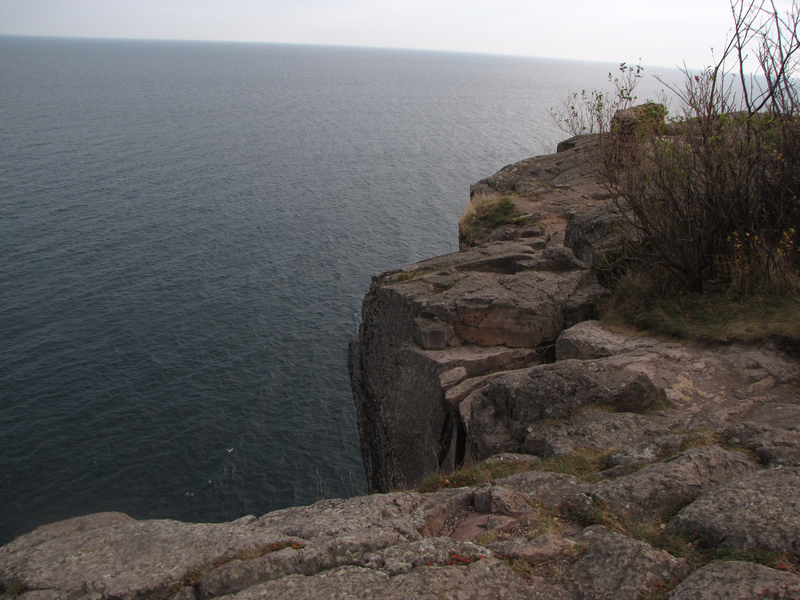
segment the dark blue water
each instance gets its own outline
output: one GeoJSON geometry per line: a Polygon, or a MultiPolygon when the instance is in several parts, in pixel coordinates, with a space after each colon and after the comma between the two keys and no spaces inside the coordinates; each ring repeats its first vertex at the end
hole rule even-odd
{"type": "Polygon", "coordinates": [[[609,65],[460,54],[254,44],[74,40],[0,37],[0,524],[0,544],[45,523],[97,511],[118,510],[139,518],[221,521],[332,497],[366,492],[346,365],[347,341],[356,331],[361,300],[373,273],[457,249],[457,222],[471,183],[516,160],[537,154],[561,137],[546,113],[567,90],[603,82],[609,65]]]}

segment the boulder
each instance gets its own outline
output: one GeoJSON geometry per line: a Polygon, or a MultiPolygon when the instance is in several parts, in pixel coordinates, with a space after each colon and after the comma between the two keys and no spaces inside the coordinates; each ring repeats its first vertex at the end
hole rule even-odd
{"type": "Polygon", "coordinates": [[[713,547],[737,548],[772,551],[800,556],[800,493],[800,468],[774,468],[751,473],[705,493],[685,508],[669,523],[668,532],[683,532],[698,536],[713,547]]]}
{"type": "Polygon", "coordinates": [[[571,475],[541,471],[531,471],[520,473],[496,480],[497,485],[514,491],[523,496],[530,501],[535,501],[546,506],[556,506],[569,497],[589,489],[590,485],[571,475]]]}
{"type": "Polygon", "coordinates": [[[753,451],[764,464],[800,467],[800,405],[777,402],[766,405],[758,409],[744,422],[729,427],[722,432],[722,436],[731,443],[738,444],[753,451]]]}
{"type": "Polygon", "coordinates": [[[642,594],[659,585],[684,578],[690,571],[689,565],[682,559],[677,559],[666,552],[658,550],[642,542],[633,540],[621,535],[611,533],[603,537],[599,542],[595,543],[572,569],[565,583],[567,589],[576,600],[638,600],[642,594]]]}
{"type": "Polygon", "coordinates": [[[525,446],[527,428],[538,421],[566,419],[582,407],[591,405],[606,406],[615,410],[641,412],[657,406],[665,400],[664,391],[659,388],[644,374],[595,362],[585,363],[574,359],[515,371],[494,380],[465,399],[459,407],[460,416],[468,438],[467,460],[476,462],[500,452],[520,452],[525,446]]]}
{"type": "Polygon", "coordinates": [[[778,571],[754,563],[731,561],[729,562],[710,564],[694,572],[682,582],[666,597],[670,600],[703,600],[715,598],[724,598],[728,600],[750,600],[755,598],[769,600],[791,600],[800,598],[800,578],[795,575],[778,571]]]}
{"type": "Polygon", "coordinates": [[[566,227],[565,233],[564,246],[571,249],[576,257],[585,263],[595,267],[602,266],[605,262],[606,252],[619,248],[622,238],[622,228],[631,217],[624,212],[616,202],[608,202],[589,210],[569,221],[566,227]]]}
{"type": "Polygon", "coordinates": [[[599,502],[617,515],[628,520],[643,522],[665,517],[687,504],[705,492],[727,482],[755,471],[758,467],[744,454],[725,450],[717,446],[706,446],[688,450],[665,460],[650,465],[632,474],[596,484],[584,493],[595,503],[599,502]]]}

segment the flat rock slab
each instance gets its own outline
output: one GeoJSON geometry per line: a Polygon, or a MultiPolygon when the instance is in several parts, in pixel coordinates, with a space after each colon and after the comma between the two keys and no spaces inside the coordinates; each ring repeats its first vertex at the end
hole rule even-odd
{"type": "Polygon", "coordinates": [[[734,561],[708,565],[694,572],[671,592],[667,597],[670,600],[710,600],[714,599],[741,600],[763,599],[768,600],[795,600],[800,597],[800,578],[794,575],[782,572],[752,563],[734,561]]]}
{"type": "Polygon", "coordinates": [[[586,493],[591,498],[602,503],[620,517],[640,522],[665,517],[707,491],[738,477],[756,471],[758,466],[744,454],[725,450],[717,446],[705,446],[688,450],[663,461],[647,466],[632,474],[596,484],[586,493]]]}
{"type": "Polygon", "coordinates": [[[195,569],[223,560],[230,560],[241,552],[253,551],[288,538],[277,531],[258,527],[255,518],[222,524],[188,524],[169,520],[137,521],[120,513],[99,513],[44,526],[0,548],[0,588],[19,586],[26,590],[60,590],[71,595],[93,595],[127,600],[165,597],[195,569]]]}
{"type": "Polygon", "coordinates": [[[493,558],[493,554],[485,548],[471,543],[458,541],[449,537],[438,537],[400,544],[365,555],[359,561],[359,565],[370,568],[383,570],[390,575],[406,574],[416,567],[435,565],[443,566],[453,563],[465,564],[486,558],[493,558]]]}
{"type": "Polygon", "coordinates": [[[250,516],[231,523],[211,524],[190,524],[167,520],[137,521],[119,513],[100,513],[44,526],[0,548],[0,589],[20,587],[28,593],[67,594],[71,597],[115,598],[122,600],[164,599],[181,588],[194,587],[202,599],[234,593],[259,582],[298,573],[308,575],[349,563],[365,553],[423,538],[421,531],[429,535],[446,519],[447,512],[471,502],[472,495],[459,490],[449,490],[435,494],[400,493],[324,501],[308,507],[297,507],[269,513],[260,519],[250,516]],[[295,542],[296,548],[281,549],[282,543],[295,542]]]}
{"type": "Polygon", "coordinates": [[[507,532],[520,528],[520,522],[509,516],[480,513],[473,513],[460,523],[456,527],[450,537],[459,541],[465,541],[476,542],[483,535],[491,531],[507,532]]]}
{"type": "Polygon", "coordinates": [[[669,524],[668,531],[694,533],[704,537],[713,546],[786,552],[800,557],[800,468],[775,468],[752,473],[715,489],[703,495],[681,511],[669,524]]]}
{"type": "Polygon", "coordinates": [[[522,538],[514,538],[491,543],[489,547],[496,552],[512,559],[523,559],[530,562],[542,562],[556,557],[569,548],[576,546],[574,542],[569,541],[558,535],[549,532],[529,540],[522,538]]]}
{"type": "Polygon", "coordinates": [[[688,574],[690,567],[683,559],[676,559],[666,552],[658,550],[647,544],[616,534],[608,534],[594,544],[573,568],[565,583],[566,588],[578,600],[638,600],[641,594],[668,582],[681,579],[688,574]]]}
{"type": "Polygon", "coordinates": [[[605,450],[616,448],[624,448],[643,443],[650,444],[666,436],[683,421],[681,417],[667,414],[654,414],[642,415],[629,412],[613,413],[594,407],[587,407],[566,418],[555,421],[547,420],[530,424],[526,430],[527,434],[524,444],[526,450],[537,456],[566,456],[578,448],[605,450]]]}
{"type": "Polygon", "coordinates": [[[531,599],[547,597],[539,595],[503,563],[495,559],[482,559],[463,566],[424,566],[415,568],[408,573],[391,576],[384,571],[354,566],[345,566],[310,577],[293,576],[255,586],[227,599],[246,600],[271,600],[277,598],[317,598],[351,600],[355,598],[380,600],[389,599],[405,600],[409,598],[468,600],[513,599],[531,599]]]}
{"type": "Polygon", "coordinates": [[[716,347],[659,340],[651,337],[621,335],[603,328],[597,321],[584,321],[562,332],[556,344],[556,357],[558,361],[570,359],[595,360],[599,368],[623,368],[643,373],[663,387],[674,409],[688,416],[684,428],[688,430],[700,428],[721,431],[732,424],[741,421],[762,402],[768,406],[784,404],[785,419],[794,420],[794,413],[788,409],[789,404],[798,406],[796,388],[788,384],[797,380],[799,374],[797,361],[785,354],[771,348],[734,345],[716,347]]]}
{"type": "Polygon", "coordinates": [[[668,348],[679,349],[683,346],[676,342],[664,342],[652,337],[639,336],[633,337],[614,332],[604,328],[595,320],[588,320],[577,324],[561,333],[556,343],[556,360],[578,359],[582,360],[602,358],[637,351],[658,348],[668,348]]]}

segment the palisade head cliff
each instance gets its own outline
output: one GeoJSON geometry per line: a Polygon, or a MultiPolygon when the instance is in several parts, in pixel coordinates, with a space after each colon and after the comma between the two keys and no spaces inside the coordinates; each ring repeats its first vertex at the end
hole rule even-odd
{"type": "Polygon", "coordinates": [[[0,548],[0,592],[26,600],[175,600],[299,598],[455,598],[603,599],[800,598],[800,370],[796,357],[777,345],[721,345],[684,343],[609,331],[596,321],[598,303],[607,293],[593,270],[605,250],[614,246],[621,213],[609,191],[599,183],[584,150],[591,137],[560,143],[558,153],[518,162],[471,186],[472,196],[509,195],[527,218],[489,230],[473,246],[375,276],[364,302],[361,329],[350,345],[349,366],[370,496],[330,500],[219,524],[193,524],[164,520],[138,521],[119,513],[94,514],[44,526],[0,548]],[[421,485],[435,472],[443,483],[455,468],[475,466],[514,473],[459,487],[421,485]],[[557,466],[592,461],[598,469],[568,474],[557,466]]]}

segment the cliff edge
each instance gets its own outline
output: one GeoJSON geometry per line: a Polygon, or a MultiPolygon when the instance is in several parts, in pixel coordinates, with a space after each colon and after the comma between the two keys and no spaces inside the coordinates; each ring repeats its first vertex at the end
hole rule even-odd
{"type": "Polygon", "coordinates": [[[798,361],[772,346],[686,344],[607,331],[595,319],[598,301],[607,293],[597,280],[592,266],[615,241],[615,224],[623,217],[585,159],[586,138],[559,144],[561,152],[516,163],[473,186],[472,195],[507,195],[528,218],[483,231],[475,246],[376,276],[364,301],[362,326],[350,345],[349,365],[370,496],[330,500],[218,524],[192,524],[166,520],[137,521],[121,513],[94,514],[44,526],[0,548],[0,596],[25,600],[175,600],[303,598],[512,598],[570,600],[609,599],[800,598],[800,410],[798,361]]]}

